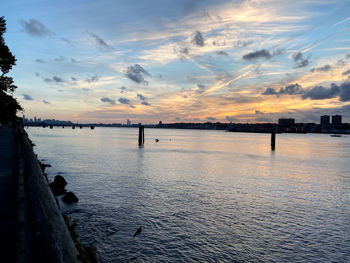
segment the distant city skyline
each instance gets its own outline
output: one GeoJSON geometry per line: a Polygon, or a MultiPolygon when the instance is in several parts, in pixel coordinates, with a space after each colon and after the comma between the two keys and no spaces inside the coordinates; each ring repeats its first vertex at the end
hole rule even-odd
{"type": "Polygon", "coordinates": [[[164,123],[187,122],[233,122],[250,123],[277,122],[279,118],[294,118],[300,122],[312,122],[319,123],[321,115],[343,115],[343,122],[350,122],[350,3],[344,0],[326,1],[199,1],[195,0],[115,1],[93,1],[89,0],[51,2],[14,0],[2,2],[2,14],[7,22],[6,43],[17,59],[17,64],[10,73],[18,87],[14,94],[25,109],[24,115],[91,123],[125,123],[128,118],[134,123],[158,123],[161,119],[164,123]]]}

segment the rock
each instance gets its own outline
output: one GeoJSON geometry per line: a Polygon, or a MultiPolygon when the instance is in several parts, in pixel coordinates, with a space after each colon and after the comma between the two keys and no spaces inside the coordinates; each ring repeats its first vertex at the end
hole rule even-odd
{"type": "Polygon", "coordinates": [[[65,188],[63,187],[56,187],[56,186],[55,182],[51,182],[50,184],[49,182],[49,185],[53,194],[56,196],[65,194],[67,192],[65,188]]]}
{"type": "Polygon", "coordinates": [[[66,203],[69,204],[78,202],[79,200],[74,193],[70,192],[67,192],[62,198],[61,200],[66,203]]]}
{"type": "Polygon", "coordinates": [[[97,248],[93,246],[84,246],[84,247],[86,254],[86,255],[90,261],[90,262],[95,263],[99,262],[98,261],[97,250],[97,248]]]}
{"type": "Polygon", "coordinates": [[[60,195],[62,195],[66,193],[66,191],[65,187],[67,184],[67,183],[63,176],[59,175],[55,176],[55,177],[53,182],[49,183],[51,190],[55,196],[60,195]]]}
{"type": "Polygon", "coordinates": [[[64,177],[60,175],[56,175],[54,179],[55,186],[58,187],[64,188],[67,184],[67,183],[64,177]]]}

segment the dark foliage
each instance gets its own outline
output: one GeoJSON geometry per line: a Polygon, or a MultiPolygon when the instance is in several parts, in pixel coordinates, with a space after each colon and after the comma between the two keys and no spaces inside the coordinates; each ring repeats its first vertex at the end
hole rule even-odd
{"type": "Polygon", "coordinates": [[[6,21],[4,17],[0,17],[0,68],[1,72],[0,79],[0,123],[6,123],[9,121],[14,121],[17,120],[16,113],[23,110],[15,98],[13,98],[12,94],[17,87],[15,86],[12,78],[5,76],[12,68],[16,63],[16,58],[11,52],[8,47],[5,43],[4,36],[3,36],[6,31],[6,21]]]}

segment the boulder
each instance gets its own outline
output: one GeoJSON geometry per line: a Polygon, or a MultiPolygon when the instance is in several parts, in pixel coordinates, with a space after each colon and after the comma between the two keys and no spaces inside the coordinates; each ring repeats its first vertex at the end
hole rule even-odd
{"type": "Polygon", "coordinates": [[[49,183],[51,190],[55,196],[60,195],[62,195],[66,193],[66,191],[65,187],[67,184],[67,183],[63,176],[59,175],[55,176],[55,177],[53,182],[49,183]]]}
{"type": "Polygon", "coordinates": [[[61,200],[65,203],[69,204],[78,202],[79,200],[74,193],[70,192],[67,192],[62,198],[61,200]]]}
{"type": "Polygon", "coordinates": [[[67,183],[64,177],[60,175],[56,175],[54,179],[55,186],[57,187],[64,188],[67,184],[67,183]]]}
{"type": "Polygon", "coordinates": [[[65,194],[67,192],[65,188],[59,187],[56,186],[55,182],[51,182],[50,184],[49,182],[49,185],[53,194],[56,196],[65,194]]]}

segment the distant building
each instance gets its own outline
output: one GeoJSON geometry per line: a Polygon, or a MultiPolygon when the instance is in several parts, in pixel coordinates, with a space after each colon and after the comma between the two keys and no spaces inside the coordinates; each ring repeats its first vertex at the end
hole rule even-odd
{"type": "Polygon", "coordinates": [[[333,115],[332,118],[332,124],[342,124],[342,116],[340,115],[333,115]]]}
{"type": "Polygon", "coordinates": [[[159,121],[159,125],[162,125],[162,121],[159,121]]]}
{"type": "Polygon", "coordinates": [[[295,119],[291,118],[281,118],[278,120],[278,124],[283,125],[294,125],[295,123],[295,119]]]}
{"type": "Polygon", "coordinates": [[[128,118],[127,121],[126,125],[128,126],[131,126],[131,122],[128,118]]]}
{"type": "Polygon", "coordinates": [[[323,125],[329,125],[330,123],[330,116],[328,115],[324,115],[320,117],[320,124],[323,125]]]}

